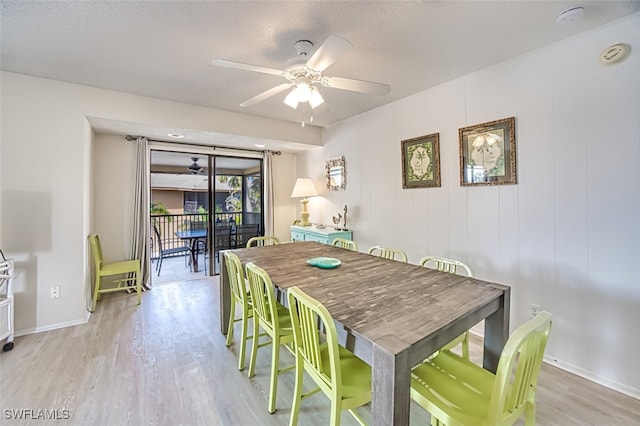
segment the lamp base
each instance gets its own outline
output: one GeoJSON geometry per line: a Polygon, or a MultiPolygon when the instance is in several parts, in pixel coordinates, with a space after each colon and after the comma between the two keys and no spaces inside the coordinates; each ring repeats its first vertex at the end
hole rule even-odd
{"type": "Polygon", "coordinates": [[[309,219],[310,214],[308,213],[302,213],[301,215],[301,219],[300,226],[310,226],[312,225],[309,219]]]}
{"type": "Polygon", "coordinates": [[[302,207],[301,216],[301,221],[300,226],[311,226],[311,222],[309,221],[310,213],[309,213],[307,208],[308,200],[309,199],[305,198],[301,200],[302,207]]]}

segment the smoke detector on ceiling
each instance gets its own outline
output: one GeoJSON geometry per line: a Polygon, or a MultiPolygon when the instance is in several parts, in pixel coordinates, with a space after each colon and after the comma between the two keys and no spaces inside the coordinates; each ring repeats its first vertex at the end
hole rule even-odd
{"type": "Polygon", "coordinates": [[[628,44],[619,43],[608,47],[603,50],[600,55],[600,62],[605,65],[612,65],[621,62],[628,57],[630,52],[631,48],[628,44]]]}
{"type": "Polygon", "coordinates": [[[556,17],[556,23],[560,24],[565,23],[577,21],[583,17],[584,13],[584,7],[579,6],[577,7],[569,8],[559,13],[556,17]]]}

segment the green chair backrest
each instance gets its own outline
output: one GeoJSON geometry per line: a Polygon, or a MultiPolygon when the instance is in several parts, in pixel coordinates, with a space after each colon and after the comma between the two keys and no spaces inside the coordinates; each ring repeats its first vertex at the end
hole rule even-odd
{"type": "Polygon", "coordinates": [[[355,242],[354,241],[342,238],[335,238],[332,244],[335,247],[337,247],[354,251],[357,251],[357,246],[355,242]]]}
{"type": "Polygon", "coordinates": [[[521,326],[511,335],[503,349],[498,365],[491,398],[489,412],[489,424],[511,424],[523,414],[527,401],[532,401],[535,396],[539,372],[552,323],[550,313],[544,311],[521,326]]]}
{"type": "Polygon", "coordinates": [[[462,262],[452,259],[442,257],[434,256],[426,256],[420,260],[419,265],[422,266],[431,267],[429,263],[433,263],[433,269],[443,272],[455,274],[458,267],[464,269],[468,277],[474,277],[470,267],[462,262]]]}
{"type": "Polygon", "coordinates": [[[244,304],[247,303],[246,297],[247,293],[247,290],[245,286],[245,278],[241,262],[237,255],[230,251],[223,251],[224,258],[233,300],[232,302],[244,304]]]}
{"type": "Polygon", "coordinates": [[[259,318],[260,324],[268,334],[273,335],[279,331],[275,329],[279,324],[275,292],[275,288],[267,272],[250,261],[246,266],[246,274],[249,284],[249,290],[253,306],[254,318],[259,318]]]}
{"type": "Polygon", "coordinates": [[[92,253],[96,270],[100,270],[102,266],[103,262],[103,255],[100,240],[98,235],[94,234],[89,236],[92,250],[92,253]]]}
{"type": "Polygon", "coordinates": [[[308,368],[304,368],[326,395],[330,395],[335,400],[340,400],[342,382],[338,347],[335,325],[331,316],[324,306],[295,286],[288,289],[287,295],[294,336],[294,354],[301,356],[308,368]],[[325,332],[327,340],[323,343],[319,328],[319,321],[325,332]]]}
{"type": "Polygon", "coordinates": [[[387,259],[394,260],[399,260],[405,263],[409,261],[405,252],[399,249],[395,249],[381,246],[374,246],[370,248],[368,254],[373,255],[387,259]]]}
{"type": "Polygon", "coordinates": [[[280,244],[279,238],[275,236],[256,236],[258,237],[253,237],[248,240],[246,246],[248,248],[254,246],[254,245],[259,247],[264,246],[272,245],[276,245],[280,244]]]}

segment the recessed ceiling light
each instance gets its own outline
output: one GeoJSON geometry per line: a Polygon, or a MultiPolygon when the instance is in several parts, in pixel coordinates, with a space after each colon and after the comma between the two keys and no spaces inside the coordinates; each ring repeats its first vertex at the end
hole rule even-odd
{"type": "Polygon", "coordinates": [[[556,23],[564,23],[578,21],[583,17],[584,13],[584,7],[579,6],[567,9],[559,13],[556,17],[556,23]]]}
{"type": "Polygon", "coordinates": [[[267,146],[264,144],[254,144],[255,147],[260,148],[264,148],[267,146]]]}
{"type": "Polygon", "coordinates": [[[184,135],[175,133],[171,133],[167,135],[170,136],[168,137],[179,139],[184,138],[184,135]]]}

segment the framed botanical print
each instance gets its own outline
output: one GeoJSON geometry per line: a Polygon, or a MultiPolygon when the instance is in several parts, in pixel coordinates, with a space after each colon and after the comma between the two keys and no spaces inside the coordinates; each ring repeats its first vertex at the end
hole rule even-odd
{"type": "Polygon", "coordinates": [[[461,186],[517,184],[516,161],[515,117],[506,118],[459,129],[460,169],[460,182],[461,186]]]}
{"type": "Polygon", "coordinates": [[[432,134],[401,141],[402,159],[403,188],[411,188],[440,187],[440,166],[439,143],[439,133],[432,134]]]}

